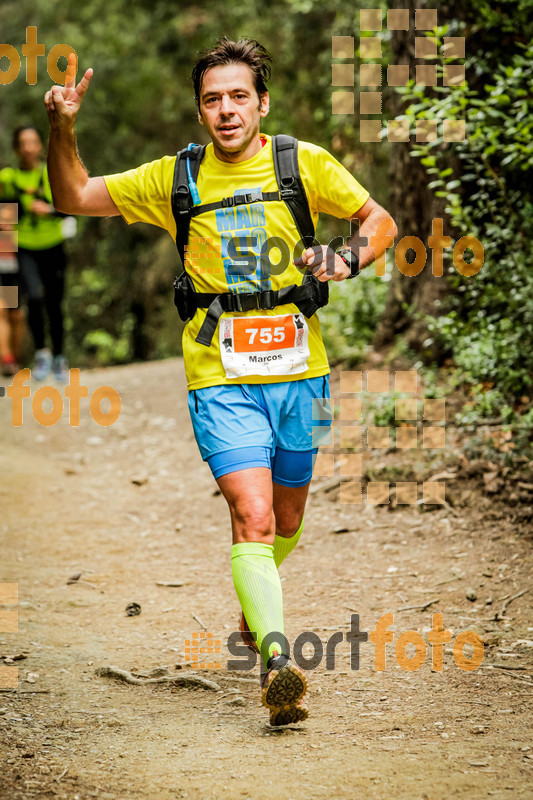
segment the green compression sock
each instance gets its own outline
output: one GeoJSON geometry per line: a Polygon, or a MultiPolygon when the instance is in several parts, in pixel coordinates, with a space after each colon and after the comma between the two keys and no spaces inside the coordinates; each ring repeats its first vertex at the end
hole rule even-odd
{"type": "Polygon", "coordinates": [[[303,530],[303,518],[301,524],[301,525],[294,535],[288,538],[277,535],[275,535],[274,549],[274,556],[276,567],[279,567],[285,558],[290,554],[297,544],[303,530]]]}
{"type": "Polygon", "coordinates": [[[263,639],[271,632],[284,633],[282,589],[273,553],[273,546],[257,542],[233,544],[231,559],[233,580],[239,601],[250,630],[256,633],[256,641],[265,664],[274,651],[283,652],[282,644],[274,641],[266,648],[262,648],[263,639]]]}

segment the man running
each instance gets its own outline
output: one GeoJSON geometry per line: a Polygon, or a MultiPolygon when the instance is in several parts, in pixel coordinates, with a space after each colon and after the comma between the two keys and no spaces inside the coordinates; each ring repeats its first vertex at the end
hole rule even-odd
{"type": "MultiPolygon", "coordinates": [[[[313,439],[312,428],[331,424],[327,414],[316,413],[329,399],[329,368],[316,314],[300,314],[298,287],[307,266],[318,279],[314,284],[353,277],[383,252],[390,239],[336,255],[325,247],[301,248],[300,271],[292,262],[283,270],[273,268],[265,275],[262,245],[273,236],[292,253],[301,236],[277,183],[271,137],[260,133],[260,121],[269,111],[268,81],[270,56],[258,42],[248,39],[234,42],[224,37],[198,59],[192,74],[199,122],[210,136],[195,183],[186,158],[188,187],[175,181],[176,158],[168,156],[120,174],[89,178],[77,152],[73,123],[92,76],[90,68],[76,87],[73,77],[64,87],[55,86],[44,96],[51,127],[48,160],[55,207],[66,213],[109,216],[121,214],[129,224],[142,220],[159,226],[177,238],[176,209],[171,201],[173,190],[192,193],[197,213],[189,211],[188,249],[183,262],[196,305],[182,337],[191,418],[198,446],[229,506],[233,535],[231,558],[233,580],[242,610],[241,628],[249,644],[258,650],[267,669],[262,685],[262,702],[270,711],[270,724],[287,724],[308,718],[304,697],[308,682],[302,670],[290,660],[284,635],[282,593],[278,567],[295,547],[302,533],[303,517],[318,441],[313,439]],[[195,257],[202,245],[208,247],[206,255],[195,257]],[[246,299],[246,311],[234,296],[246,299]]],[[[320,212],[360,222],[360,237],[373,237],[384,222],[390,238],[397,231],[387,212],[371,199],[367,191],[324,149],[306,142],[298,142],[298,167],[314,225],[320,212]]]]}

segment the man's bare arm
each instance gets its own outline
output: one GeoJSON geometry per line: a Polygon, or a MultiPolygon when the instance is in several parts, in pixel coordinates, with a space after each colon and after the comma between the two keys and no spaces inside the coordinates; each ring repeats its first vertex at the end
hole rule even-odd
{"type": "Polygon", "coordinates": [[[92,69],[88,69],[76,87],[75,82],[76,56],[70,54],[65,86],[54,86],[45,94],[45,104],[50,124],[50,134],[47,165],[55,210],[70,214],[94,216],[114,216],[120,213],[109,193],[103,177],[90,178],[78,154],[74,129],[75,119],[93,74],[92,69]]]}
{"type": "Polygon", "coordinates": [[[346,242],[346,246],[350,247],[359,258],[359,266],[361,270],[380,258],[384,253],[387,247],[391,247],[392,241],[398,234],[397,226],[388,212],[370,197],[363,206],[352,216],[351,220],[359,220],[360,225],[353,237],[346,242]]]}
{"type": "MultiPolygon", "coordinates": [[[[361,270],[376,261],[376,267],[383,271],[375,274],[384,274],[384,260],[383,256],[387,248],[392,246],[392,242],[398,233],[396,225],[387,211],[373,200],[369,198],[363,206],[352,216],[351,220],[359,219],[360,225],[359,230],[346,243],[359,258],[359,269],[361,270]]],[[[330,280],[339,281],[346,279],[350,274],[350,270],[345,261],[328,247],[318,245],[304,251],[301,258],[294,260],[295,266],[306,266],[321,282],[330,280]]]]}

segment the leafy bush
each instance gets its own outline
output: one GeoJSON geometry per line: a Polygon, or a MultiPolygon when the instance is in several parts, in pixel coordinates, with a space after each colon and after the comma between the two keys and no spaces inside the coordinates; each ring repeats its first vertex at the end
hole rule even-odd
{"type": "Polygon", "coordinates": [[[334,364],[343,361],[349,366],[353,366],[363,361],[370,348],[378,321],[384,309],[390,273],[381,278],[374,274],[371,266],[354,280],[338,282],[329,281],[330,298],[328,305],[319,312],[322,333],[330,361],[334,364]]]}
{"type": "MultiPolygon", "coordinates": [[[[411,84],[402,91],[409,102],[406,112],[407,118],[467,119],[467,135],[463,142],[444,142],[441,136],[432,142],[417,145],[411,153],[426,166],[435,195],[446,199],[446,210],[456,228],[478,239],[484,247],[484,265],[477,274],[467,278],[453,269],[446,275],[452,289],[447,314],[427,319],[430,330],[451,353],[458,370],[458,379],[472,387],[475,405],[470,417],[496,416],[510,422],[519,420],[513,410],[522,396],[531,398],[533,379],[533,274],[530,267],[531,241],[533,237],[533,202],[531,194],[531,172],[533,165],[533,114],[529,103],[533,46],[515,42],[516,51],[510,57],[511,63],[500,67],[481,88],[473,89],[467,84],[450,87],[436,86],[434,96],[425,96],[424,87],[411,84]]],[[[476,72],[473,63],[467,62],[467,74],[476,72]]],[[[440,37],[447,33],[447,26],[436,31],[440,37]]]]}

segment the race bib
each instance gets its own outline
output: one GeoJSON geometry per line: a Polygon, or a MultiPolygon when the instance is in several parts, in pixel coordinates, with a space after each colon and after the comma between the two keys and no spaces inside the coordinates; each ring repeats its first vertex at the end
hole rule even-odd
{"type": "Polygon", "coordinates": [[[289,375],[306,371],[309,354],[307,321],[302,313],[275,316],[227,318],[220,320],[219,331],[221,359],[228,378],[240,378],[250,375],[289,375]]]}

